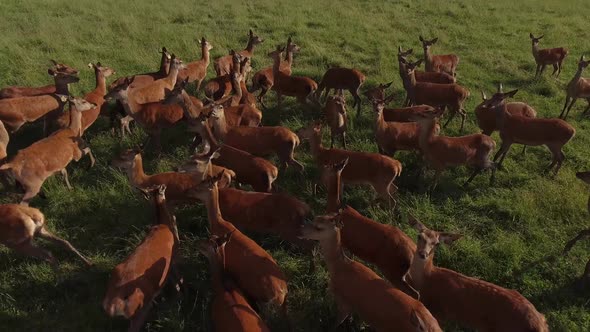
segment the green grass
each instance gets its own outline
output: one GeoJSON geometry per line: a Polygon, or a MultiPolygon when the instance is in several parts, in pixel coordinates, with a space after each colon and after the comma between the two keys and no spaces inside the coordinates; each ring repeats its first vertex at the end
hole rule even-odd
{"type": "MultiPolygon", "coordinates": [[[[318,79],[332,65],[356,67],[367,75],[366,87],[393,80],[397,105],[404,98],[395,60],[398,44],[421,54],[418,35],[440,38],[433,52],[440,54],[452,52],[462,57],[458,69],[458,81],[471,90],[467,132],[478,132],[472,110],[479,101],[479,89],[491,93],[498,82],[503,82],[506,90],[518,87],[517,99],[531,104],[542,117],[556,117],[561,110],[565,86],[575,71],[577,60],[582,53],[590,53],[588,34],[588,11],[585,1],[374,1],[165,1],[38,1],[6,0],[0,1],[0,86],[17,85],[40,86],[51,82],[45,71],[50,57],[81,69],[81,82],[71,87],[77,96],[94,88],[93,72],[85,67],[87,63],[99,61],[117,70],[117,76],[156,70],[159,60],[158,49],[165,46],[187,62],[201,56],[196,40],[205,35],[213,45],[212,58],[225,54],[229,48],[243,49],[249,27],[267,41],[255,52],[254,69],[271,64],[265,54],[291,35],[303,51],[296,56],[293,73],[318,79]],[[527,33],[545,34],[541,47],[567,46],[571,52],[560,78],[533,79],[535,66],[527,33]]],[[[565,259],[558,255],[569,238],[588,225],[586,207],[587,189],[573,174],[590,166],[590,123],[578,116],[585,103],[580,101],[569,116],[578,133],[565,148],[567,159],[558,177],[552,180],[541,171],[549,163],[549,153],[544,147],[530,148],[525,156],[519,156],[516,146],[509,155],[495,185],[490,188],[487,176],[479,176],[466,190],[460,186],[470,173],[462,167],[445,172],[437,191],[430,195],[424,191],[433,174],[416,181],[417,158],[404,152],[397,156],[405,166],[400,180],[400,214],[372,204],[374,194],[366,188],[347,188],[344,200],[365,215],[383,223],[397,225],[413,237],[417,234],[406,224],[406,213],[412,213],[433,229],[463,233],[465,237],[449,248],[441,248],[436,257],[437,264],[520,291],[546,316],[553,331],[587,331],[590,325],[589,292],[576,289],[573,284],[587,261],[590,244],[581,242],[565,259]]],[[[61,279],[57,279],[49,265],[0,248],[0,326],[7,331],[125,331],[127,322],[108,319],[100,307],[111,269],[129,254],[145,234],[152,217],[146,203],[131,189],[125,176],[109,166],[109,162],[121,149],[139,145],[146,136],[138,129],[124,141],[110,136],[107,119],[100,119],[86,137],[99,163],[88,171],[86,159],[69,167],[74,191],[68,191],[58,175],[45,183],[48,200],[36,199],[31,204],[45,212],[50,228],[69,240],[97,264],[89,270],[67,252],[45,243],[61,261],[61,279]]],[[[182,269],[189,291],[178,297],[166,295],[159,300],[147,326],[150,331],[205,331],[209,329],[209,291],[208,264],[195,250],[196,241],[208,235],[204,208],[196,206],[176,211],[182,238],[182,269]]],[[[299,331],[326,331],[334,321],[335,309],[327,290],[327,273],[322,266],[313,276],[306,273],[307,259],[275,238],[252,236],[272,254],[289,277],[291,315],[299,331]]],[[[297,157],[307,165],[303,178],[290,171],[280,175],[279,186],[308,202],[318,214],[325,209],[325,193],[313,198],[311,187],[317,176],[306,143],[297,150],[297,157]]],[[[165,133],[163,141],[166,153],[159,159],[147,155],[146,170],[152,173],[171,169],[187,157],[188,136],[181,127],[165,133]]],[[[296,130],[318,114],[289,100],[284,110],[270,109],[264,113],[264,125],[284,125],[296,130]]],[[[362,119],[354,124],[349,133],[350,149],[376,151],[369,105],[364,101],[362,119]]],[[[40,127],[30,126],[15,136],[10,148],[11,154],[41,137],[40,127]]],[[[281,323],[276,315],[269,314],[266,321],[278,331],[281,323]]],[[[458,135],[457,121],[443,134],[458,135]]],[[[12,202],[17,198],[2,194],[1,202],[12,202]]],[[[445,331],[462,331],[454,325],[445,325],[445,331]]]]}

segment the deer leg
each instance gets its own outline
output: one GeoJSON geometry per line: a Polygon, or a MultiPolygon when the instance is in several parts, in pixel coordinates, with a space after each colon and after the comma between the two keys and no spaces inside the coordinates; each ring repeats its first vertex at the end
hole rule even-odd
{"type": "Polygon", "coordinates": [[[546,67],[546,65],[542,65],[540,70],[539,74],[541,77],[546,67]]]}
{"type": "Polygon", "coordinates": [[[569,114],[570,111],[574,105],[577,101],[577,99],[574,95],[574,98],[573,96],[570,104],[565,114],[563,119],[565,120],[569,114]]]}
{"type": "Polygon", "coordinates": [[[587,114],[590,109],[590,98],[586,98],[586,99],[588,103],[587,107],[585,109],[582,114],[585,115],[587,114]]]}
{"type": "Polygon", "coordinates": [[[90,148],[91,147],[85,147],[82,151],[83,155],[88,155],[90,159],[90,167],[88,168],[92,168],[95,165],[96,161],[90,148]]]}
{"type": "Polygon", "coordinates": [[[31,238],[31,240],[11,246],[12,249],[19,253],[23,255],[37,258],[45,261],[51,264],[53,270],[56,272],[58,271],[58,267],[57,260],[53,256],[51,252],[45,249],[35,246],[31,238]]]}
{"type": "Polygon", "coordinates": [[[334,145],[334,135],[336,134],[332,133],[331,134],[331,142],[330,149],[333,149],[334,145]]]}
{"type": "Polygon", "coordinates": [[[564,158],[565,160],[565,155],[561,149],[560,149],[558,157],[557,166],[554,172],[554,176],[556,176],[562,165],[564,158]]]}
{"type": "Polygon", "coordinates": [[[538,77],[541,65],[537,64],[535,76],[536,79],[538,77]]]}
{"type": "Polygon", "coordinates": [[[563,60],[559,62],[558,65],[558,71],[556,77],[559,77],[560,74],[562,69],[562,62],[563,60]]]}
{"type": "Polygon", "coordinates": [[[44,227],[41,227],[36,235],[44,239],[58,244],[65,248],[76,255],[88,266],[94,265],[85,257],[74,247],[67,241],[55,235],[48,230],[44,227]]]}
{"type": "Polygon", "coordinates": [[[145,322],[150,311],[153,305],[153,301],[148,300],[144,307],[139,310],[134,316],[131,321],[129,327],[128,332],[139,332],[145,323],[145,322]]]}
{"type": "Polygon", "coordinates": [[[277,106],[280,111],[282,108],[282,95],[279,93],[277,93],[277,105],[279,106],[277,106]]]}
{"type": "Polygon", "coordinates": [[[337,315],[336,320],[334,326],[331,331],[333,331],[337,330],[339,326],[341,326],[350,316],[352,312],[351,308],[347,305],[343,303],[340,299],[336,299],[337,309],[337,315]]]}
{"type": "Polygon", "coordinates": [[[25,189],[25,193],[20,203],[22,205],[28,206],[30,202],[39,192],[41,188],[41,183],[37,184],[39,185],[30,186],[26,186],[25,189]]]}
{"type": "Polygon", "coordinates": [[[457,112],[458,111],[454,110],[453,111],[449,117],[449,118],[443,126],[443,128],[446,128],[447,126],[455,116],[457,112]]]}
{"type": "Polygon", "coordinates": [[[467,187],[475,177],[483,171],[483,168],[479,167],[477,167],[466,182],[464,183],[463,187],[467,187]]]}
{"type": "Polygon", "coordinates": [[[504,141],[503,141],[501,146],[500,148],[494,157],[493,160],[495,163],[500,157],[500,161],[497,164],[497,168],[500,169],[501,169],[503,161],[511,145],[512,144],[504,141]]]}
{"type": "Polygon", "coordinates": [[[558,64],[553,64],[553,71],[551,75],[552,76],[556,74],[558,70],[558,64]]]}
{"type": "Polygon", "coordinates": [[[438,182],[442,173],[443,172],[439,169],[435,169],[435,173],[432,186],[431,185],[430,191],[433,192],[437,186],[438,184],[438,182]]]}
{"type": "Polygon", "coordinates": [[[567,255],[568,253],[576,243],[580,240],[585,238],[590,237],[590,228],[581,231],[571,240],[567,243],[563,250],[562,255],[567,255]]]}
{"type": "Polygon", "coordinates": [[[566,95],[565,103],[562,112],[560,114],[559,118],[564,118],[565,113],[568,106],[572,98],[568,95],[566,95]]]}
{"type": "Polygon", "coordinates": [[[257,97],[258,100],[265,110],[266,109],[267,109],[266,105],[264,103],[263,99],[266,94],[268,91],[268,89],[263,86],[261,87],[261,91],[257,97]]]}
{"type": "Polygon", "coordinates": [[[523,149],[522,150],[521,155],[524,155],[522,156],[526,155],[526,150],[527,146],[525,145],[523,145],[523,149]]]}
{"type": "Polygon", "coordinates": [[[200,90],[201,85],[203,80],[201,79],[197,81],[196,86],[196,93],[197,95],[200,90]]]}
{"type": "Polygon", "coordinates": [[[347,149],[346,140],[346,132],[343,132],[341,135],[342,145],[345,150],[347,149]]]}
{"type": "Polygon", "coordinates": [[[462,133],[464,128],[464,125],[466,120],[467,114],[465,110],[461,108],[459,110],[460,117],[461,115],[461,120],[460,133],[462,133]]]}
{"type": "Polygon", "coordinates": [[[70,190],[74,189],[73,188],[70,183],[69,181],[67,169],[65,168],[63,168],[60,172],[63,177],[67,187],[70,190]]]}
{"type": "Polygon", "coordinates": [[[325,88],[325,90],[323,92],[323,97],[322,95],[321,100],[325,102],[329,94],[331,89],[329,88],[325,88]]]}
{"type": "Polygon", "coordinates": [[[357,114],[360,114],[361,110],[362,102],[360,95],[359,97],[359,92],[360,86],[353,92],[352,90],[351,92],[354,97],[355,100],[355,104],[357,108],[357,114]]]}

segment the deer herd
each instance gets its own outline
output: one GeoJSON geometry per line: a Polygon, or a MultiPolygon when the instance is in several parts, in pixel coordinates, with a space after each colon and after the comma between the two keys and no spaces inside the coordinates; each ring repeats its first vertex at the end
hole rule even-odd
{"type": "MultiPolygon", "coordinates": [[[[456,242],[462,235],[432,230],[410,215],[410,225],[419,232],[415,242],[397,227],[373,221],[342,202],[345,185],[369,185],[388,208],[395,208],[398,197],[396,181],[404,171],[401,162],[393,158],[397,151],[414,151],[436,173],[429,190],[434,190],[444,169],[463,165],[474,169],[465,186],[483,171],[490,170],[492,183],[512,144],[547,146],[553,158],[547,169],[557,174],[565,158],[563,147],[575,136],[575,128],[565,121],[577,98],[586,98],[590,110],[590,81],[581,75],[590,62],[581,57],[574,77],[566,87],[566,102],[559,118],[539,118],[534,108],[522,102],[508,102],[519,90],[504,92],[502,85],[490,99],[484,94],[474,113],[482,132],[458,137],[442,135],[439,120],[446,115],[445,128],[458,113],[462,132],[468,114],[464,105],[470,90],[457,83],[458,55],[434,55],[437,39],[419,38],[424,50],[423,58],[410,60],[413,50],[398,48],[399,74],[408,98],[398,108],[388,107],[394,96],[386,94],[391,82],[361,92],[366,76],[357,69],[330,67],[317,84],[311,77],[293,75],[293,56],[302,50],[292,39],[268,53],[274,65],[252,73],[252,60],[264,41],[250,29],[246,48],[212,61],[216,76],[206,81],[212,44],[204,38],[200,39],[201,59],[186,63],[163,47],[158,71],[119,78],[107,86],[106,80],[116,72],[100,63],[88,64],[96,76],[96,88],[82,98],[71,95],[67,87],[79,81],[77,69],[54,61],[48,71],[55,84],[42,87],[6,87],[0,91],[0,179],[5,190],[25,191],[19,204],[0,204],[0,243],[20,253],[48,261],[58,273],[58,264],[52,253],[33,244],[36,237],[62,244],[89,266],[93,264],[65,240],[46,230],[43,212],[27,205],[42,192],[43,183],[55,173],[61,173],[68,188],[72,189],[66,167],[88,154],[91,168],[95,160],[83,134],[101,115],[109,118],[114,131],[126,136],[132,121],[149,136],[142,148],[128,149],[113,158],[111,165],[126,172],[130,185],[140,191],[154,206],[155,222],[144,239],[127,258],[113,269],[102,305],[108,317],[121,316],[130,321],[129,331],[141,331],[156,299],[168,283],[182,290],[183,278],[178,263],[183,231],[176,226],[175,208],[181,205],[201,203],[205,206],[211,235],[195,247],[209,262],[212,295],[211,319],[217,331],[270,331],[259,305],[267,304],[278,308],[290,330],[296,323],[288,318],[289,279],[274,258],[247,233],[275,235],[309,255],[311,274],[315,269],[314,247],[319,247],[328,271],[329,289],[337,308],[335,328],[348,322],[353,313],[377,331],[441,331],[440,324],[449,322],[480,331],[549,331],[545,318],[521,293],[435,265],[433,256],[438,245],[456,242]],[[286,172],[304,173],[304,164],[296,159],[296,151],[303,142],[308,142],[314,166],[320,171],[317,182],[325,188],[327,203],[325,213],[316,215],[309,205],[281,189],[274,182],[286,172]],[[144,172],[142,159],[149,145],[158,156],[162,149],[161,133],[182,123],[192,137],[192,157],[173,171],[149,175],[144,172]],[[307,108],[321,110],[321,115],[295,132],[284,126],[265,126],[259,106],[268,111],[263,98],[270,90],[276,93],[279,109],[285,97],[293,97],[307,108]],[[366,96],[374,112],[377,153],[347,150],[348,115],[344,90],[352,94],[357,119],[361,117],[361,96],[366,96]],[[7,148],[22,126],[42,121],[44,138],[12,154],[7,148]],[[330,127],[331,143],[329,148],[322,145],[323,127],[330,127]],[[195,84],[197,93],[203,92],[203,101],[187,92],[188,84],[195,84]],[[499,131],[499,150],[490,134],[499,131]],[[274,156],[278,166],[266,158],[274,156]],[[361,262],[371,263],[373,270],[361,262]],[[418,69],[424,62],[425,72],[418,69]]],[[[558,77],[568,52],[565,48],[539,49],[540,38],[530,35],[537,76],[550,64],[558,77]]],[[[590,235],[587,229],[566,246],[566,252],[581,238],[590,235]]],[[[578,173],[579,178],[590,184],[590,173],[578,173]]],[[[590,282],[590,262],[584,276],[590,282]]]]}

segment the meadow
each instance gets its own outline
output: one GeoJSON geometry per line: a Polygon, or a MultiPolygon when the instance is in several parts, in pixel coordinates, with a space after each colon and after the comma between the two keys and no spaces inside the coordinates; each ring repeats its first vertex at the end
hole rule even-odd
{"type": "MultiPolygon", "coordinates": [[[[51,58],[80,69],[80,82],[71,86],[74,95],[81,95],[94,88],[94,75],[86,63],[99,61],[117,71],[116,77],[156,70],[160,59],[157,50],[165,46],[185,62],[200,58],[199,39],[204,35],[213,46],[212,59],[246,46],[248,28],[265,39],[253,58],[254,71],[272,63],[266,54],[291,36],[302,49],[294,59],[293,74],[310,76],[318,81],[327,68],[336,65],[358,68],[368,77],[363,89],[393,80],[394,105],[400,105],[405,95],[397,69],[397,46],[414,49],[414,59],[423,53],[417,36],[440,39],[433,49],[436,54],[459,54],[458,82],[470,90],[466,134],[479,132],[472,109],[481,101],[480,89],[492,94],[500,81],[506,90],[519,89],[515,100],[528,102],[543,117],[557,117],[564,104],[564,88],[576,70],[579,56],[590,51],[587,2],[580,0],[464,1],[382,1],[352,0],[330,1],[234,1],[140,0],[120,1],[0,0],[0,85],[42,86],[52,82],[46,72],[51,58]],[[548,72],[535,80],[529,33],[545,34],[540,47],[567,47],[570,51],[560,78],[550,77],[548,72]]],[[[565,146],[566,162],[556,178],[542,172],[551,159],[546,147],[529,148],[524,156],[517,145],[512,148],[494,185],[489,185],[488,174],[476,178],[466,189],[461,186],[471,172],[462,167],[446,171],[434,193],[427,192],[433,173],[416,177],[420,162],[413,153],[397,153],[405,169],[397,181],[401,195],[396,211],[374,203],[374,193],[366,187],[345,188],[344,202],[378,222],[398,226],[413,238],[417,235],[406,221],[410,212],[432,229],[460,233],[465,236],[450,247],[439,248],[434,263],[519,291],[545,314],[552,331],[586,331],[590,330],[589,292],[576,284],[590,255],[590,241],[579,243],[566,258],[560,255],[566,242],[588,225],[587,188],[574,174],[590,168],[590,120],[579,115],[587,103],[579,100],[568,120],[578,130],[574,139],[565,146]]],[[[62,263],[59,279],[48,264],[18,255],[0,246],[0,329],[6,331],[125,331],[128,322],[109,319],[100,307],[111,270],[142,240],[153,218],[148,203],[129,185],[126,175],[110,166],[110,160],[122,150],[140,145],[147,137],[138,127],[124,140],[110,134],[108,119],[100,119],[85,135],[98,161],[92,169],[86,159],[68,166],[73,190],[69,191],[58,174],[44,184],[47,199],[37,198],[30,204],[45,212],[50,229],[67,239],[96,264],[91,268],[84,267],[73,255],[44,242],[62,263]]],[[[210,300],[208,264],[195,248],[195,243],[208,235],[205,208],[196,204],[177,210],[183,259],[180,265],[188,291],[179,295],[167,292],[158,302],[145,329],[149,331],[211,331],[208,308],[210,300]]],[[[297,331],[326,331],[333,325],[336,311],[327,288],[328,273],[320,263],[315,273],[308,274],[306,256],[274,237],[252,235],[278,262],[289,278],[289,312],[297,331]]],[[[307,166],[302,175],[290,169],[279,175],[278,186],[310,204],[318,215],[325,210],[325,192],[312,193],[318,173],[305,142],[296,151],[296,157],[307,166]]],[[[189,136],[181,125],[163,133],[164,152],[159,158],[149,152],[144,159],[147,173],[169,171],[189,157],[189,136]]],[[[282,110],[277,110],[273,92],[268,95],[263,125],[283,125],[295,130],[320,117],[319,110],[302,106],[288,98],[282,110]]],[[[374,116],[369,103],[364,98],[361,118],[356,120],[349,97],[350,129],[348,133],[349,149],[377,152],[373,131],[374,116]]],[[[9,147],[9,155],[41,138],[41,126],[29,126],[13,137],[9,147]]],[[[278,314],[268,312],[264,314],[273,331],[285,330],[278,314]]],[[[450,136],[459,136],[457,119],[443,133],[450,136]]],[[[2,189],[0,203],[13,202],[18,198],[2,189]]],[[[444,324],[445,331],[464,331],[453,324],[444,324]]],[[[355,330],[367,329],[357,319],[355,330]]],[[[215,76],[211,65],[208,78],[215,76]]],[[[330,143],[327,132],[323,143],[330,143]]]]}

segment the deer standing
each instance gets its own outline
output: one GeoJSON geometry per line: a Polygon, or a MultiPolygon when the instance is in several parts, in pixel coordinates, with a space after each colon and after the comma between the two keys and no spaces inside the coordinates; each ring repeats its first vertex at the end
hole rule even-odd
{"type": "MultiPolygon", "coordinates": [[[[229,74],[234,70],[235,70],[231,55],[226,55],[215,60],[214,66],[217,76],[221,76],[229,74]]],[[[252,58],[254,51],[255,47],[263,42],[265,40],[254,34],[252,30],[249,30],[248,38],[248,42],[246,48],[238,53],[244,57],[252,58]]]]}
{"type": "MultiPolygon", "coordinates": [[[[57,85],[54,84],[41,87],[25,87],[17,86],[7,87],[0,90],[0,99],[35,96],[58,93],[57,85]]],[[[74,76],[78,75],[78,70],[74,68],[64,64],[58,63],[54,60],[50,60],[54,66],[50,68],[50,70],[66,75],[74,76]]]]}
{"type": "Polygon", "coordinates": [[[357,119],[360,115],[361,107],[361,99],[359,95],[361,85],[365,82],[366,78],[365,75],[356,69],[337,67],[333,67],[326,71],[317,87],[315,94],[315,99],[319,100],[322,93],[325,89],[324,99],[327,97],[331,89],[338,90],[348,90],[354,98],[353,108],[357,107],[357,119]]]}
{"type": "Polygon", "coordinates": [[[438,41],[438,37],[431,40],[427,40],[420,36],[419,38],[422,43],[424,51],[424,56],[425,68],[427,72],[444,72],[454,77],[456,76],[456,69],[459,62],[459,58],[456,54],[438,55],[433,55],[431,51],[431,47],[438,41]]]}
{"type": "Polygon", "coordinates": [[[282,56],[285,49],[278,46],[276,50],[267,55],[273,59],[273,77],[274,83],[273,88],[277,94],[277,100],[279,109],[281,108],[283,96],[289,96],[296,97],[298,101],[303,104],[308,104],[308,100],[314,102],[313,93],[317,90],[318,86],[314,80],[308,77],[287,75],[286,73],[281,71],[282,56]]]}
{"type": "Polygon", "coordinates": [[[199,91],[201,86],[202,82],[206,76],[208,67],[210,62],[210,50],[214,48],[212,46],[203,36],[200,42],[201,48],[201,52],[202,56],[200,60],[188,63],[184,69],[180,70],[178,75],[178,79],[183,80],[188,79],[188,83],[196,82],[196,90],[199,91]]]}
{"type": "Polygon", "coordinates": [[[572,79],[568,84],[566,90],[566,98],[564,107],[559,117],[565,120],[569,114],[571,109],[579,97],[587,100],[588,105],[582,114],[586,115],[590,108],[590,79],[585,78],[581,77],[582,73],[586,67],[590,64],[590,61],[585,61],[583,54],[578,63],[578,67],[577,71],[572,79]]]}
{"type": "Polygon", "coordinates": [[[346,100],[342,94],[342,90],[338,90],[339,92],[337,95],[329,96],[324,107],[324,115],[329,125],[331,133],[331,143],[330,148],[334,148],[334,142],[336,137],[340,136],[343,148],[346,149],[346,139],[347,121],[348,121],[346,109],[346,100]]]}
{"type": "Polygon", "coordinates": [[[529,35],[532,43],[532,50],[533,56],[537,65],[536,70],[535,78],[542,74],[545,69],[546,65],[552,65],[554,69],[552,75],[557,73],[556,77],[558,77],[561,71],[562,67],[562,63],[565,58],[568,54],[568,50],[562,47],[558,48],[542,49],[539,48],[539,41],[545,36],[535,37],[531,32],[529,35]]]}

